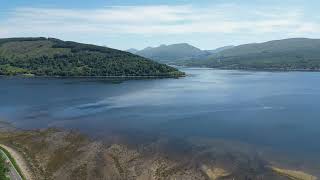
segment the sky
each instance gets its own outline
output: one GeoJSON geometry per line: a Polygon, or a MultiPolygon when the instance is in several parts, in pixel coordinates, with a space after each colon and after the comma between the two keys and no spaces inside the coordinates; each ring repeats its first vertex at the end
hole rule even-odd
{"type": "Polygon", "coordinates": [[[106,46],[123,50],[131,48],[142,49],[149,46],[158,46],[163,44],[188,43],[202,49],[209,50],[228,45],[236,45],[280,39],[299,37],[314,38],[320,38],[320,14],[319,10],[320,0],[210,0],[84,0],[0,0],[0,38],[15,37],[52,37],[61,39],[106,46]]]}

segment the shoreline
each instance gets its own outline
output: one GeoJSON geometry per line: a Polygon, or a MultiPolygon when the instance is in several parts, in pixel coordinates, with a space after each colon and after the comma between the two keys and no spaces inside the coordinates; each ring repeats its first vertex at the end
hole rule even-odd
{"type": "Polygon", "coordinates": [[[270,68],[265,68],[261,69],[257,68],[229,68],[219,67],[201,66],[179,66],[177,67],[188,68],[205,68],[217,70],[230,70],[247,71],[265,72],[320,72],[320,69],[288,69],[270,68]]]}
{"type": "MultiPolygon", "coordinates": [[[[72,171],[81,175],[82,169],[88,165],[84,162],[95,162],[93,158],[102,153],[109,157],[103,161],[112,164],[113,169],[109,173],[125,172],[130,173],[124,169],[129,164],[126,164],[126,159],[135,159],[140,157],[140,160],[144,166],[150,166],[150,162],[144,158],[148,157],[148,151],[144,152],[140,152],[136,149],[123,142],[113,142],[110,144],[104,144],[100,141],[92,140],[83,134],[63,129],[60,130],[50,129],[38,130],[26,132],[21,132],[21,134],[13,134],[11,140],[10,133],[6,135],[9,144],[7,145],[0,144],[1,147],[5,146],[20,168],[26,179],[38,179],[41,177],[53,177],[57,178],[66,177],[65,173],[72,171]],[[36,156],[33,156],[39,152],[47,152],[36,156]],[[68,171],[64,171],[64,167],[70,167],[68,171]],[[84,152],[75,156],[77,152],[84,152]],[[82,151],[85,149],[91,149],[87,151],[82,151]],[[78,157],[85,157],[79,160],[78,157]],[[10,142],[14,144],[9,146],[10,142]],[[66,152],[66,148],[70,150],[66,152]],[[71,159],[68,158],[70,155],[71,159]]],[[[311,177],[314,179],[300,179],[303,180],[316,180],[317,176],[312,175],[302,171],[296,171],[288,169],[280,168],[285,166],[267,166],[272,162],[266,161],[263,168],[255,172],[262,170],[265,174],[273,170],[272,178],[276,175],[288,177],[311,177]]],[[[195,173],[205,173],[210,177],[218,177],[233,173],[227,166],[216,167],[215,165],[199,159],[200,169],[189,169],[195,173]]],[[[161,158],[163,163],[168,162],[164,166],[173,167],[179,163],[169,158],[170,156],[155,156],[148,160],[155,158],[161,158]]],[[[217,146],[230,153],[243,152],[236,150],[228,150],[229,145],[225,145],[213,142],[213,144],[208,143],[207,150],[210,150],[212,147],[217,146]]],[[[151,165],[163,173],[167,172],[161,164],[151,164],[151,165]]],[[[247,172],[240,172],[232,175],[235,177],[241,177],[247,172]]],[[[192,146],[196,147],[203,146],[201,142],[197,144],[190,142],[192,146]]],[[[228,156],[222,154],[216,153],[217,156],[223,159],[228,156]]],[[[202,153],[202,150],[192,155],[194,157],[202,153]]],[[[264,160],[259,158],[254,162],[258,163],[264,160]]],[[[153,174],[162,178],[162,174],[156,173],[153,174]]],[[[180,171],[187,177],[188,173],[184,171],[180,171]]],[[[247,158],[241,155],[236,158],[247,158]]],[[[185,154],[177,158],[185,158],[185,154]]],[[[122,174],[119,175],[122,177],[127,177],[122,174]]],[[[93,176],[88,174],[87,177],[93,176]]],[[[235,145],[231,142],[231,146],[235,145]]],[[[245,152],[250,154],[252,152],[245,152]]],[[[70,173],[69,176],[74,174],[70,173]]]]}
{"type": "Polygon", "coordinates": [[[99,79],[110,79],[114,78],[121,79],[156,79],[173,78],[180,78],[188,76],[185,74],[182,75],[174,76],[41,76],[31,75],[33,76],[25,75],[0,75],[0,77],[12,77],[29,78],[50,78],[65,79],[78,78],[99,79]]]}
{"type": "Polygon", "coordinates": [[[237,70],[241,71],[241,70],[245,71],[249,71],[266,72],[320,72],[320,68],[319,70],[303,69],[285,69],[269,68],[264,69],[248,68],[215,68],[213,69],[228,70],[237,70]]]}
{"type": "Polygon", "coordinates": [[[275,172],[276,173],[277,173],[282,176],[287,177],[290,179],[295,180],[297,179],[302,180],[315,180],[319,179],[317,177],[310,174],[308,174],[302,171],[286,169],[277,167],[271,166],[271,170],[275,172]]]}

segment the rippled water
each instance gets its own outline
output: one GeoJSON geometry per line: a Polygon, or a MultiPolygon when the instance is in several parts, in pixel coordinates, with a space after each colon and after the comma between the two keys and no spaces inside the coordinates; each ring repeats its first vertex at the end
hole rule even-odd
{"type": "Polygon", "coordinates": [[[19,127],[26,128],[59,127],[75,128],[87,133],[102,135],[112,131],[135,132],[184,138],[194,136],[200,137],[219,138],[251,144],[288,152],[317,155],[320,151],[320,73],[312,72],[255,72],[203,69],[187,69],[181,69],[188,73],[187,77],[178,79],[132,80],[128,81],[95,79],[71,79],[33,78],[29,79],[0,77],[0,119],[8,121],[19,127]]]}

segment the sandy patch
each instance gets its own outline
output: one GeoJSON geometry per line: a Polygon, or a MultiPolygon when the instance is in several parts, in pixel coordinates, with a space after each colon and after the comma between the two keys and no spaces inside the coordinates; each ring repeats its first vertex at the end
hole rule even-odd
{"type": "Polygon", "coordinates": [[[271,167],[271,169],[275,172],[279,174],[287,177],[294,180],[317,180],[317,177],[314,176],[301,171],[299,171],[283,169],[275,167],[271,167]]]}
{"type": "Polygon", "coordinates": [[[219,168],[209,168],[208,166],[204,165],[203,164],[202,169],[207,175],[211,180],[215,180],[221,177],[223,177],[229,175],[229,173],[223,169],[219,168]]]}

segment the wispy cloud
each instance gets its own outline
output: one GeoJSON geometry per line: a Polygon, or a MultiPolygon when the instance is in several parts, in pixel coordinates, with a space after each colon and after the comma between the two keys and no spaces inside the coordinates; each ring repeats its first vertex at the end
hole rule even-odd
{"type": "Polygon", "coordinates": [[[35,34],[51,36],[55,36],[59,34],[88,34],[92,33],[97,34],[105,34],[118,35],[125,34],[152,35],[175,34],[206,33],[246,33],[259,34],[268,33],[303,34],[320,32],[319,24],[311,19],[306,18],[303,9],[295,8],[283,8],[279,7],[275,8],[270,7],[256,8],[231,4],[219,4],[203,7],[188,5],[174,5],[170,6],[166,5],[148,6],[114,6],[97,9],[83,10],[85,9],[62,9],[40,8],[18,8],[11,12],[6,20],[0,21],[0,36],[7,35],[33,35],[35,34]]]}

